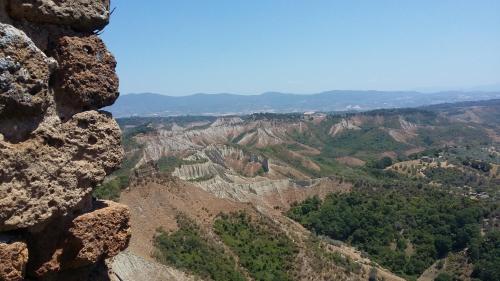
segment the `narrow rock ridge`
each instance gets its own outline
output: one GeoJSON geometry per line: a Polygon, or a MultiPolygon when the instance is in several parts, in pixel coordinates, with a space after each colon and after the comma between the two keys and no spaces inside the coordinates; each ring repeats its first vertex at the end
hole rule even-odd
{"type": "Polygon", "coordinates": [[[120,128],[110,114],[99,110],[114,103],[118,96],[118,79],[115,72],[116,60],[96,34],[109,23],[110,0],[0,0],[0,280],[109,280],[105,259],[115,256],[127,247],[130,237],[129,208],[113,202],[94,200],[91,195],[92,189],[102,182],[105,176],[119,167],[123,157],[120,128]]]}
{"type": "Polygon", "coordinates": [[[143,258],[126,251],[116,256],[110,261],[113,272],[110,277],[111,281],[136,281],[140,280],[157,281],[204,281],[199,277],[191,276],[177,269],[160,264],[148,261],[143,258]]]}

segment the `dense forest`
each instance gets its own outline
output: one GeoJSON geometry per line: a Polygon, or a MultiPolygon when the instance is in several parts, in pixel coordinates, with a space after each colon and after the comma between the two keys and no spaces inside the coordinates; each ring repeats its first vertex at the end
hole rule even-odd
{"type": "Polygon", "coordinates": [[[451,251],[458,251],[470,246],[473,241],[479,239],[481,218],[485,217],[490,210],[486,207],[469,199],[452,196],[446,192],[424,189],[405,194],[396,190],[380,190],[376,192],[354,192],[346,194],[332,194],[322,201],[314,197],[294,206],[287,214],[318,235],[325,235],[333,239],[344,241],[364,251],[382,265],[401,275],[414,278],[418,276],[438,259],[445,257],[451,251]]]}

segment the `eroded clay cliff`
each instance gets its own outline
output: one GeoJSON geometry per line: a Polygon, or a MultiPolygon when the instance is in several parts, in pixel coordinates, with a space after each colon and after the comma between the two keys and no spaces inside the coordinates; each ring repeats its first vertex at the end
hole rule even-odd
{"type": "Polygon", "coordinates": [[[116,61],[96,33],[108,24],[110,13],[110,0],[0,0],[0,280],[98,280],[107,276],[104,259],[114,256],[127,247],[130,238],[129,211],[125,205],[92,199],[91,190],[120,165],[124,154],[120,144],[120,129],[109,113],[98,111],[102,107],[110,105],[118,98],[118,79],[115,73],[116,61]]]}

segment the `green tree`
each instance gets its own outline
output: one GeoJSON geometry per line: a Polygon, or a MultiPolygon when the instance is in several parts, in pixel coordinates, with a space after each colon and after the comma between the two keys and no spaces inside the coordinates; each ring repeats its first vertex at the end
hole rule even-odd
{"type": "Polygon", "coordinates": [[[435,240],[434,244],[438,255],[438,258],[442,258],[446,256],[451,249],[452,247],[452,243],[453,243],[451,238],[446,236],[438,236],[435,240]]]}
{"type": "Polygon", "coordinates": [[[230,255],[226,254],[223,248],[207,238],[193,221],[183,216],[178,216],[177,221],[179,226],[178,230],[172,233],[167,233],[161,230],[155,237],[154,244],[156,249],[155,256],[159,262],[179,268],[187,270],[199,276],[213,280],[228,281],[242,281],[246,280],[242,273],[237,270],[236,262],[230,255]]]}

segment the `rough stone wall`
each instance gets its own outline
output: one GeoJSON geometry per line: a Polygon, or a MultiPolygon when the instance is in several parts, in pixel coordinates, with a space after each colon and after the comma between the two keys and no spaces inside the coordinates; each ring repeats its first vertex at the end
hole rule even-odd
{"type": "Polygon", "coordinates": [[[127,247],[130,236],[129,211],[127,207],[116,203],[96,200],[91,197],[92,189],[120,164],[124,154],[120,144],[120,129],[109,113],[98,110],[113,103],[118,97],[118,79],[115,73],[116,61],[97,34],[109,22],[110,8],[109,0],[0,0],[0,280],[98,280],[107,277],[104,259],[114,256],[127,247]]]}

